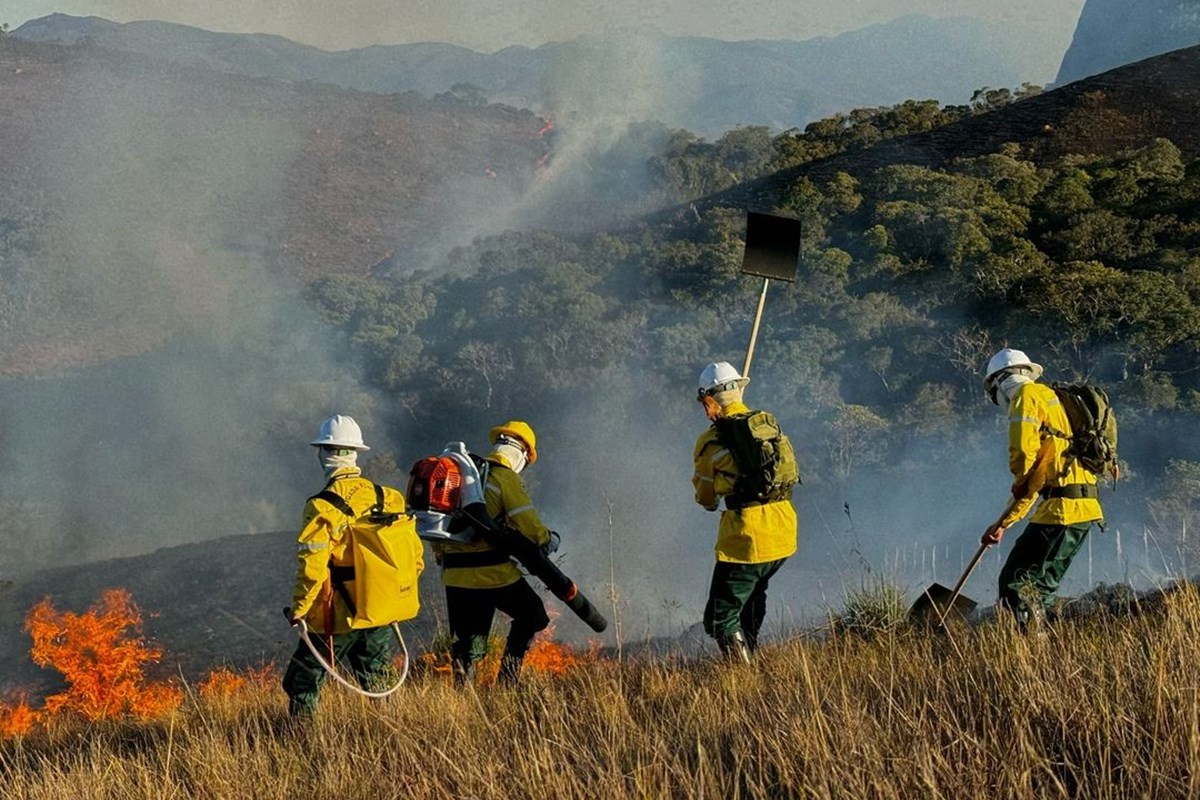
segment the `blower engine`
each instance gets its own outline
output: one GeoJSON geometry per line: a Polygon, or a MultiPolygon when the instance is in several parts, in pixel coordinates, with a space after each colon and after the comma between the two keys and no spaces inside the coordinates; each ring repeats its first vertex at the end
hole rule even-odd
{"type": "Polygon", "coordinates": [[[478,463],[462,442],[450,442],[440,455],[420,459],[412,467],[406,495],[409,512],[415,516],[418,537],[433,542],[469,542],[481,538],[491,546],[513,558],[596,632],[603,632],[607,626],[607,621],[575,584],[539,547],[518,531],[495,522],[487,512],[484,498],[487,462],[478,463]]]}

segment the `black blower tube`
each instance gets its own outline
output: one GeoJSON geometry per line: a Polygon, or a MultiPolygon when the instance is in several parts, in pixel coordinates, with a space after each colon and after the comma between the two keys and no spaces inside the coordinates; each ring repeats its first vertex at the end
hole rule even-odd
{"type": "Polygon", "coordinates": [[[582,620],[596,632],[603,632],[609,623],[568,576],[548,558],[541,548],[516,530],[499,525],[488,515],[483,503],[474,503],[463,508],[463,514],[479,534],[488,544],[515,559],[531,574],[541,580],[548,590],[565,604],[582,620]]]}

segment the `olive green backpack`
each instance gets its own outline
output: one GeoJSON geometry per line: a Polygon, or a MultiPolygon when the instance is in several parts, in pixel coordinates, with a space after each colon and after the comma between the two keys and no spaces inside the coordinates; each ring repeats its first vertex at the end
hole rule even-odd
{"type": "Polygon", "coordinates": [[[715,423],[718,441],[730,451],[738,468],[739,474],[733,495],[727,499],[727,507],[737,507],[789,499],[793,487],[801,481],[798,466],[791,443],[772,413],[762,410],[720,419],[715,423]]]}

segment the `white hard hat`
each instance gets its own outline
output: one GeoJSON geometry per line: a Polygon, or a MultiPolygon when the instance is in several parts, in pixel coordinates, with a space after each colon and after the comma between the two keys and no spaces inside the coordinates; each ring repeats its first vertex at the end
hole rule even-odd
{"type": "Polygon", "coordinates": [[[1023,367],[1029,370],[1035,380],[1043,374],[1043,367],[1031,361],[1023,351],[1010,348],[1003,348],[990,358],[986,366],[983,385],[986,392],[991,393],[995,378],[1001,373],[1014,368],[1023,367]]]}
{"type": "Polygon", "coordinates": [[[363,451],[371,449],[364,444],[360,427],[352,417],[343,415],[335,415],[323,421],[316,439],[309,443],[313,446],[319,446],[340,447],[363,451]]]}
{"type": "Polygon", "coordinates": [[[729,389],[743,387],[749,383],[749,378],[744,378],[729,362],[711,362],[700,373],[698,385],[698,394],[702,396],[729,389]]]}

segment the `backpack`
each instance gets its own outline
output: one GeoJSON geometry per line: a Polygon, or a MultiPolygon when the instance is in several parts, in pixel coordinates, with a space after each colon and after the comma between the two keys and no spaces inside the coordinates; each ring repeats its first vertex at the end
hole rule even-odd
{"type": "Polygon", "coordinates": [[[471,542],[477,538],[477,531],[460,512],[465,504],[464,487],[473,498],[475,493],[482,499],[482,487],[486,485],[490,463],[476,455],[468,452],[462,443],[454,442],[440,455],[423,458],[413,464],[406,490],[406,498],[410,512],[415,515],[417,534],[421,539],[434,542],[471,542]],[[469,486],[475,484],[473,493],[469,486]]]}
{"type": "Polygon", "coordinates": [[[798,466],[790,441],[780,428],[774,415],[766,411],[753,411],[748,414],[719,418],[715,424],[718,440],[732,455],[739,472],[732,498],[736,505],[757,504],[790,498],[792,487],[801,482],[798,466]]]}
{"type": "Polygon", "coordinates": [[[412,519],[404,512],[386,512],[383,487],[372,483],[376,501],[362,513],[357,512],[348,501],[329,488],[313,496],[310,500],[323,500],[336,508],[351,520],[343,528],[353,563],[353,571],[330,564],[330,581],[351,613],[350,629],[357,629],[381,626],[414,618],[419,610],[417,555],[421,546],[416,538],[412,519]],[[353,580],[353,593],[346,584],[353,580]]]}
{"type": "Polygon", "coordinates": [[[1108,396],[1104,390],[1089,384],[1076,384],[1053,382],[1049,384],[1062,404],[1071,427],[1071,436],[1049,428],[1050,434],[1070,441],[1065,455],[1078,461],[1081,466],[1094,475],[1118,475],[1117,435],[1117,424],[1108,396]]]}

